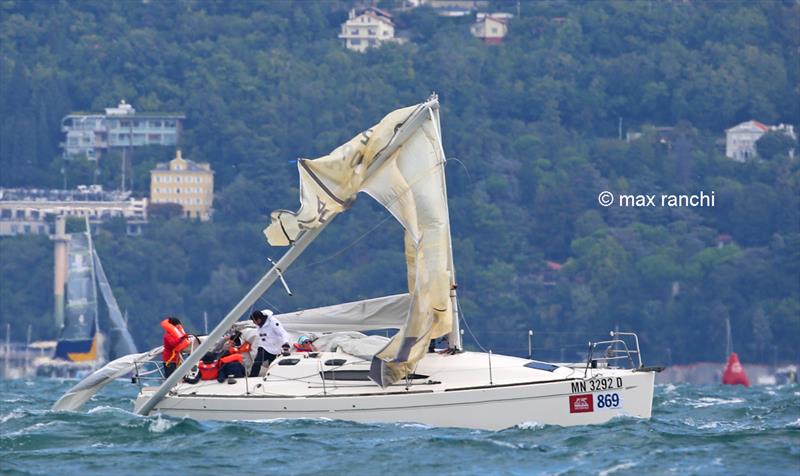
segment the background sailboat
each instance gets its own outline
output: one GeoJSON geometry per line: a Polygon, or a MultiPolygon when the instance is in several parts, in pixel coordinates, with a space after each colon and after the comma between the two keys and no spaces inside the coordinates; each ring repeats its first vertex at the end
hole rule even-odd
{"type": "Polygon", "coordinates": [[[36,374],[46,376],[66,376],[71,377],[83,374],[102,366],[112,357],[137,353],[136,346],[128,330],[92,241],[90,225],[86,218],[84,231],[65,234],[65,220],[61,216],[56,223],[55,310],[56,325],[61,324],[58,341],[52,358],[38,360],[36,374]],[[98,285],[107,308],[110,324],[108,328],[108,339],[101,329],[98,302],[98,285]]]}

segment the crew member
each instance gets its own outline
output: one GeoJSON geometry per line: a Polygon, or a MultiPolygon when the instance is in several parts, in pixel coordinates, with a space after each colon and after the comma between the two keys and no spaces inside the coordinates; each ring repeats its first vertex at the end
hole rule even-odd
{"type": "Polygon", "coordinates": [[[249,354],[250,348],[249,342],[242,343],[241,337],[241,333],[238,331],[231,336],[226,344],[227,350],[219,360],[219,371],[216,379],[221,382],[228,378],[231,384],[231,378],[240,378],[246,376],[246,370],[244,366],[243,354],[249,354]]]}
{"type": "Polygon", "coordinates": [[[303,335],[298,338],[298,342],[293,345],[295,352],[314,352],[314,348],[312,343],[312,339],[307,336],[303,335]]]}
{"type": "Polygon", "coordinates": [[[250,373],[250,377],[258,377],[263,364],[266,360],[268,367],[282,350],[288,350],[290,337],[280,322],[273,316],[273,312],[269,310],[253,311],[250,317],[252,321],[256,324],[259,337],[258,348],[250,373]]]}
{"type": "Polygon", "coordinates": [[[189,344],[189,337],[185,332],[179,319],[171,316],[163,320],[160,324],[164,330],[162,359],[163,361],[165,378],[168,378],[176,369],[182,358],[181,353],[189,344]]]}

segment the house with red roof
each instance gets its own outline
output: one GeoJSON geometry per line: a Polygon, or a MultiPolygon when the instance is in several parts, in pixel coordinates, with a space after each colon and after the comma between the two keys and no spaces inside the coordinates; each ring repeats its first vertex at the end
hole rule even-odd
{"type": "MultiPolygon", "coordinates": [[[[726,156],[736,161],[744,162],[757,156],[756,143],[765,133],[772,131],[781,131],[788,135],[796,140],[796,136],[792,125],[781,124],[777,126],[769,126],[755,120],[751,120],[739,124],[726,130],[726,156]]],[[[794,151],[790,151],[792,157],[794,151]]]]}
{"type": "Polygon", "coordinates": [[[498,44],[502,43],[503,39],[508,33],[508,24],[512,15],[507,13],[493,13],[489,14],[479,13],[476,17],[476,22],[469,28],[472,35],[483,40],[487,44],[498,44]]]}
{"type": "Polygon", "coordinates": [[[337,36],[342,39],[345,47],[353,51],[362,52],[371,47],[377,47],[387,42],[404,43],[404,39],[395,37],[395,26],[390,13],[375,7],[370,7],[360,10],[354,9],[349,12],[348,20],[341,25],[341,33],[337,36]]]}

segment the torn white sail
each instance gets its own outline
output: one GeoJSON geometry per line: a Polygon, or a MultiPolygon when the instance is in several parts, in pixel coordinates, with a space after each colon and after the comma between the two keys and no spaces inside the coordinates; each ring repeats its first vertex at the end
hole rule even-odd
{"type": "Polygon", "coordinates": [[[388,114],[380,123],[358,135],[326,156],[313,160],[298,160],[301,206],[297,213],[281,210],[272,213],[272,222],[264,232],[272,246],[284,246],[294,242],[303,230],[317,228],[348,207],[363,190],[386,207],[405,229],[405,243],[410,301],[403,326],[385,348],[375,355],[370,376],[382,386],[387,386],[412,372],[414,365],[426,352],[430,339],[439,337],[451,331],[453,309],[449,295],[452,281],[449,228],[443,167],[445,161],[437,122],[428,104],[400,109],[388,114]],[[400,143],[400,147],[376,167],[372,167],[374,161],[388,145],[400,143]],[[415,127],[400,127],[414,123],[415,127]]]}

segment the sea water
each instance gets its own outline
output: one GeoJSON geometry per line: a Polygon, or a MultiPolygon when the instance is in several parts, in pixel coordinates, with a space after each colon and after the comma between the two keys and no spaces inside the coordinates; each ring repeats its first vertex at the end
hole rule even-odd
{"type": "Polygon", "coordinates": [[[651,420],[621,417],[602,425],[564,428],[528,422],[502,431],[438,428],[415,424],[367,424],[319,419],[223,422],[212,422],[161,416],[141,417],[130,412],[137,387],[122,381],[112,382],[78,412],[55,412],[48,409],[75,381],[43,380],[0,380],[0,475],[162,475],[166,474],[229,475],[469,475],[595,474],[604,475],[694,474],[707,475],[800,474],[800,385],[753,387],[670,385],[656,387],[651,420]]]}

